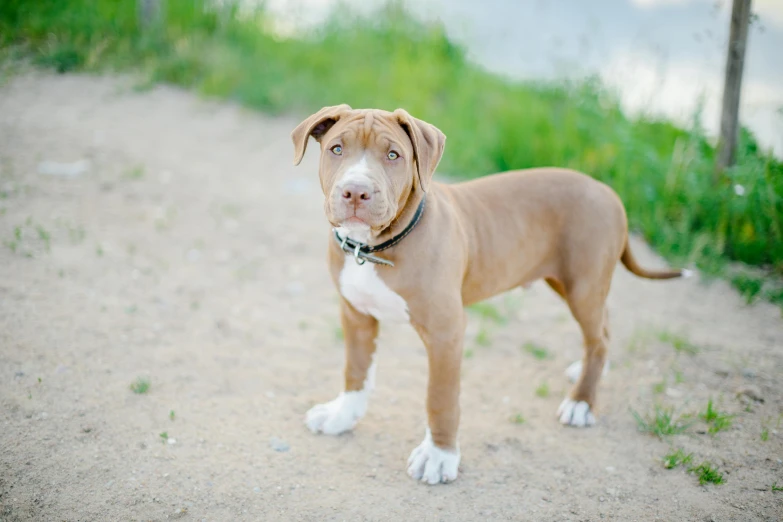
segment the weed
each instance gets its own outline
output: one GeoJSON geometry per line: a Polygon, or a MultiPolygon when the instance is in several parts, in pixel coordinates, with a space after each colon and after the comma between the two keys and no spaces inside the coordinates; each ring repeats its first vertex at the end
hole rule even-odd
{"type": "Polygon", "coordinates": [[[516,414],[510,418],[510,422],[511,422],[515,424],[522,424],[526,422],[526,420],[522,414],[516,414]]]}
{"type": "Polygon", "coordinates": [[[669,343],[675,350],[679,354],[685,353],[685,354],[693,356],[699,353],[699,347],[693,344],[683,336],[662,330],[658,335],[659,340],[662,342],[669,343]]]}
{"type": "Polygon", "coordinates": [[[652,434],[660,438],[666,436],[680,434],[685,432],[689,425],[683,423],[684,418],[681,416],[675,416],[673,408],[665,408],[657,404],[655,404],[653,413],[645,418],[642,418],[635,410],[630,410],[637,423],[638,429],[642,432],[652,434]]]}
{"type": "Polygon", "coordinates": [[[50,250],[50,242],[51,236],[49,232],[41,225],[37,225],[36,228],[39,237],[44,243],[47,251],[50,250]]]}
{"type": "Polygon", "coordinates": [[[663,394],[665,390],[667,385],[666,380],[663,380],[663,381],[653,384],[652,389],[653,393],[658,394],[663,394]]]}
{"type": "Polygon", "coordinates": [[[771,491],[774,492],[778,492],[783,491],[783,486],[778,486],[776,482],[771,485],[771,491]]]}
{"type": "Polygon", "coordinates": [[[506,318],[495,305],[487,302],[478,302],[480,303],[475,303],[467,307],[469,312],[472,313],[481,319],[490,321],[499,324],[504,324],[508,321],[506,318]]]}
{"type": "Polygon", "coordinates": [[[767,442],[769,439],[769,432],[768,428],[763,428],[761,432],[760,437],[763,442],[767,442]]]}
{"type": "Polygon", "coordinates": [[[170,420],[173,421],[175,420],[175,412],[174,410],[170,410],[169,415],[170,420]]]}
{"type": "Polygon", "coordinates": [[[720,431],[728,429],[732,424],[733,415],[726,414],[715,409],[712,399],[709,399],[707,407],[705,411],[699,415],[700,418],[710,425],[707,431],[711,434],[714,434],[720,431]]]}
{"type": "Polygon", "coordinates": [[[723,484],[723,475],[719,472],[717,468],[713,467],[711,463],[705,461],[699,465],[688,468],[688,472],[697,474],[700,486],[710,483],[717,485],[723,484]]]}
{"type": "Polygon", "coordinates": [[[131,391],[136,394],[144,394],[148,392],[150,387],[150,382],[148,378],[138,377],[130,386],[131,391]]]}
{"type": "Polygon", "coordinates": [[[471,359],[474,355],[474,351],[471,349],[466,349],[463,355],[465,359],[471,359]]]}
{"type": "Polygon", "coordinates": [[[541,397],[539,398],[544,398],[548,397],[550,393],[550,389],[549,388],[548,383],[544,382],[536,388],[535,392],[536,396],[541,397]]]}
{"type": "Polygon", "coordinates": [[[686,465],[692,461],[693,454],[685,454],[682,449],[677,449],[676,451],[672,451],[663,458],[663,464],[666,469],[671,469],[676,467],[680,465],[686,465]]]}
{"type": "Polygon", "coordinates": [[[144,166],[136,166],[130,170],[125,173],[124,178],[130,180],[139,180],[143,178],[145,174],[144,166]]]}
{"type": "Polygon", "coordinates": [[[491,336],[488,329],[482,325],[479,330],[475,338],[476,344],[483,347],[487,347],[491,345],[491,336]]]}
{"type": "Polygon", "coordinates": [[[160,437],[162,442],[165,443],[167,442],[169,437],[167,432],[164,431],[159,434],[159,438],[160,437]]]}
{"type": "Polygon", "coordinates": [[[545,347],[535,344],[531,342],[527,342],[522,346],[523,350],[530,354],[535,358],[539,360],[543,360],[548,359],[550,355],[548,351],[545,347]]]}

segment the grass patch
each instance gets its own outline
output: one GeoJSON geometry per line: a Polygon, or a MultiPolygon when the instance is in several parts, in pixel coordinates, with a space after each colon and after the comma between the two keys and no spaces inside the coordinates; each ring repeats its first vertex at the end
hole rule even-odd
{"type": "Polygon", "coordinates": [[[168,433],[164,431],[159,434],[159,436],[162,442],[165,443],[168,441],[169,437],[168,433]]]}
{"type": "Polygon", "coordinates": [[[483,347],[487,347],[491,345],[491,337],[488,327],[487,329],[483,324],[479,329],[478,333],[476,334],[475,341],[477,345],[483,347]]]}
{"type": "Polygon", "coordinates": [[[767,442],[769,439],[769,432],[768,428],[763,428],[761,432],[760,437],[763,442],[767,442]]]}
{"type": "Polygon", "coordinates": [[[676,451],[672,451],[663,458],[663,464],[666,469],[672,469],[678,466],[683,465],[689,464],[692,460],[693,456],[692,454],[685,454],[682,449],[677,449],[676,451]]]}
{"type": "Polygon", "coordinates": [[[175,412],[174,410],[170,410],[169,415],[170,420],[173,421],[175,420],[175,412]]]}
{"type": "Polygon", "coordinates": [[[526,342],[522,348],[523,350],[531,355],[538,360],[543,360],[548,359],[550,355],[548,350],[544,347],[531,342],[526,342]]]}
{"type": "Polygon", "coordinates": [[[516,414],[510,418],[510,422],[511,422],[515,424],[522,424],[526,422],[526,420],[522,414],[516,414]]]}
{"type": "Polygon", "coordinates": [[[0,3],[0,60],[26,59],[60,72],[75,71],[137,70],[147,84],[166,83],[190,88],[206,96],[236,101],[246,106],[276,114],[284,112],[308,113],[326,105],[347,103],[354,107],[403,108],[440,128],[449,137],[441,170],[466,179],[505,170],[552,164],[580,170],[615,188],[628,210],[630,225],[674,265],[695,264],[703,274],[725,276],[746,296],[783,303],[783,287],[765,284],[783,274],[783,163],[759,146],[751,131],[741,128],[736,164],[714,182],[715,149],[703,131],[699,112],[687,128],[650,116],[627,117],[618,97],[593,78],[568,82],[516,82],[471,63],[464,48],[449,40],[442,24],[417,22],[396,1],[363,18],[337,8],[325,25],[304,35],[282,36],[274,31],[274,21],[262,10],[241,10],[238,2],[210,2],[206,0],[167,0],[164,21],[145,30],[139,24],[136,3],[111,0],[8,0],[0,3]],[[730,276],[734,261],[759,268],[762,274],[754,279],[730,276]]]}
{"type": "Polygon", "coordinates": [[[700,485],[711,484],[719,485],[724,483],[723,475],[719,471],[719,470],[710,463],[706,461],[697,466],[691,467],[688,470],[689,473],[693,473],[697,475],[700,485]]]}
{"type": "Polygon", "coordinates": [[[778,492],[783,491],[783,486],[778,486],[776,482],[771,485],[771,491],[774,492],[778,492]]]}
{"type": "Polygon", "coordinates": [[[149,391],[151,384],[149,379],[141,377],[138,377],[135,381],[131,383],[130,388],[133,393],[138,394],[145,394],[149,391]]]}
{"type": "Polygon", "coordinates": [[[678,354],[686,354],[692,356],[698,354],[700,350],[699,347],[690,342],[686,337],[666,331],[663,331],[658,333],[658,339],[662,342],[670,344],[678,354]]]}
{"type": "Polygon", "coordinates": [[[493,322],[497,324],[506,324],[507,319],[495,305],[487,302],[478,302],[480,303],[475,303],[467,307],[468,311],[482,320],[493,322]]]}
{"type": "Polygon", "coordinates": [[[637,412],[631,409],[631,412],[637,423],[639,431],[646,433],[652,434],[662,439],[664,436],[677,435],[685,432],[690,424],[685,424],[682,416],[675,416],[673,408],[665,408],[656,404],[652,413],[644,418],[637,412]]]}
{"type": "Polygon", "coordinates": [[[547,398],[550,394],[550,390],[548,384],[549,383],[544,382],[536,388],[535,393],[537,397],[543,398],[547,398]]]}
{"type": "Polygon", "coordinates": [[[710,399],[704,412],[700,413],[699,417],[709,425],[708,432],[711,434],[715,434],[720,431],[727,430],[732,424],[733,416],[716,410],[712,399],[710,399]]]}

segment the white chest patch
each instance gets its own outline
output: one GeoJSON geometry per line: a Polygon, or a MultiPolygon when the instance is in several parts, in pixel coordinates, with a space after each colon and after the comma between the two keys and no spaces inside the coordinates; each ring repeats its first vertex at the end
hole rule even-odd
{"type": "Polygon", "coordinates": [[[378,275],[374,264],[369,262],[359,266],[351,255],[347,255],[339,280],[341,293],[359,312],[373,316],[380,321],[398,323],[409,323],[409,313],[407,304],[403,298],[388,287],[378,275]]]}

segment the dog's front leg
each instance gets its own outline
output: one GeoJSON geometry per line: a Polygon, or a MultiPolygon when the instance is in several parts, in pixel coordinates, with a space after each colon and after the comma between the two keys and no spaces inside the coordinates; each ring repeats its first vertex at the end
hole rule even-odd
{"type": "Polygon", "coordinates": [[[413,323],[427,349],[429,368],[429,379],[427,393],[427,405],[428,427],[423,441],[411,454],[408,460],[408,474],[415,479],[432,484],[451,482],[457,478],[460,454],[457,438],[460,414],[459,396],[460,392],[460,370],[462,355],[465,321],[463,308],[459,305],[452,307],[444,306],[430,312],[429,322],[413,323]]]}
{"type": "Polygon", "coordinates": [[[341,320],[344,336],[346,355],[344,374],[344,390],[332,401],[314,406],[306,413],[306,424],[312,432],[336,435],[352,429],[364,415],[366,411],[370,393],[374,387],[375,371],[374,357],[378,332],[378,322],[374,317],[360,313],[342,298],[341,309],[341,320]]]}

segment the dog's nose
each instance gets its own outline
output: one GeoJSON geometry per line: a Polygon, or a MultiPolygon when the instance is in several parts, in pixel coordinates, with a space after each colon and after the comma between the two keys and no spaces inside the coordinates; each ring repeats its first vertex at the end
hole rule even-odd
{"type": "Polygon", "coordinates": [[[372,198],[372,187],[366,184],[355,182],[350,182],[342,187],[342,197],[344,202],[359,205],[369,203],[372,198]]]}

